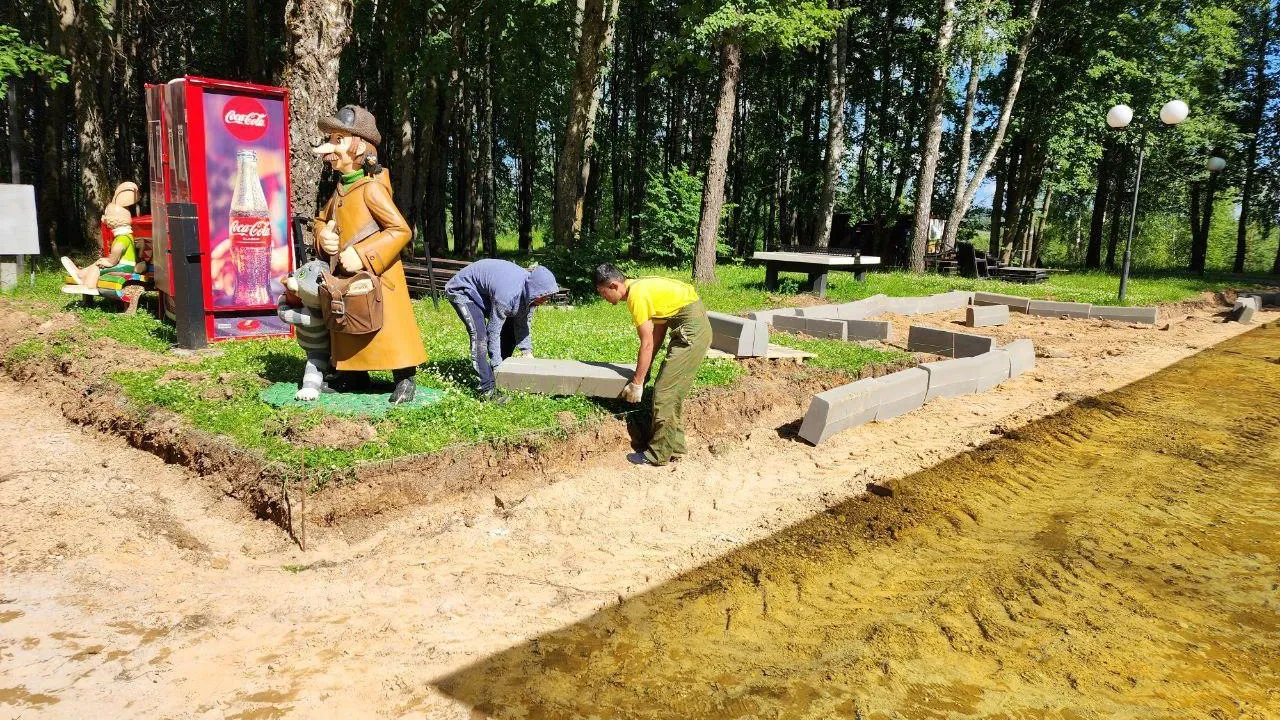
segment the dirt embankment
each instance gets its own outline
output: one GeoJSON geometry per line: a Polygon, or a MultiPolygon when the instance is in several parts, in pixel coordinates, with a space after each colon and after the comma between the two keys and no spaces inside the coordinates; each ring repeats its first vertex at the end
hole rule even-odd
{"type": "MultiPolygon", "coordinates": [[[[59,313],[47,321],[11,308],[0,319],[0,359],[10,347],[29,339],[58,336],[61,342],[77,347],[75,353],[43,354],[2,368],[28,391],[41,393],[71,421],[126,439],[133,446],[195,471],[213,488],[245,503],[255,513],[298,535],[304,515],[312,527],[340,527],[347,538],[364,536],[407,508],[462,498],[517,497],[632,443],[636,429],[618,417],[564,425],[564,439],[537,432],[508,442],[462,446],[427,455],[363,464],[335,477],[301,503],[297,469],[279,466],[226,440],[191,427],[182,417],[169,411],[137,408],[106,377],[119,367],[150,368],[179,363],[183,360],[131,348],[108,338],[88,339],[71,314],[59,313]]],[[[781,424],[800,416],[812,394],[848,381],[845,374],[756,359],[746,363],[747,373],[730,388],[713,388],[698,394],[686,407],[686,425],[709,445],[741,441],[762,417],[781,424]]],[[[900,368],[886,365],[864,367],[859,377],[880,376],[900,368]]]]}

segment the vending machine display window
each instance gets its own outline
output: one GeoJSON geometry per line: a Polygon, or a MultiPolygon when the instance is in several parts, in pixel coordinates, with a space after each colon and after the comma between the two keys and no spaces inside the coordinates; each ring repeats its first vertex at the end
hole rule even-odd
{"type": "Polygon", "coordinates": [[[276,317],[275,307],[283,288],[280,281],[294,266],[289,220],[289,98],[287,89],[189,76],[147,88],[152,210],[155,243],[156,283],[179,326],[179,342],[194,335],[193,323],[200,323],[206,341],[269,336],[290,336],[291,328],[276,317]]]}

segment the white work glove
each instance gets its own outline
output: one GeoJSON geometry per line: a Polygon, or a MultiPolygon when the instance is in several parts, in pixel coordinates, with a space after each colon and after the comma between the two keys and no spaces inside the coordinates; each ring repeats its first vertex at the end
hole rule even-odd
{"type": "Polygon", "coordinates": [[[622,392],[622,399],[629,403],[635,404],[641,401],[643,393],[643,385],[632,382],[628,382],[622,392]]]}
{"type": "Polygon", "coordinates": [[[336,231],[336,220],[329,220],[324,226],[318,229],[317,236],[320,250],[327,255],[331,256],[338,253],[340,246],[340,238],[336,231]]]}
{"type": "Polygon", "coordinates": [[[350,247],[340,253],[339,258],[339,262],[343,270],[347,273],[353,274],[361,270],[363,266],[358,253],[354,247],[350,247]]]}

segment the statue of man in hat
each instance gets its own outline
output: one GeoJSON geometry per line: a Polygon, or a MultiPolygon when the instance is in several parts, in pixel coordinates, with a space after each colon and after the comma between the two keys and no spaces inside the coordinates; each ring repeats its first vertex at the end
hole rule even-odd
{"type": "Polygon", "coordinates": [[[374,334],[359,335],[331,332],[332,362],[339,374],[334,384],[338,390],[357,390],[369,386],[368,370],[391,370],[396,384],[389,401],[397,404],[414,398],[416,366],[428,360],[411,305],[400,253],[411,239],[411,229],[394,203],[388,184],[374,177],[385,172],[374,160],[381,137],[372,114],[360,107],[347,104],[332,117],[322,118],[317,124],[327,139],[313,151],[339,173],[339,185],[316,219],[314,230],[316,254],[322,260],[335,262],[337,272],[351,274],[364,270],[380,277],[383,297],[383,327],[374,334]]]}

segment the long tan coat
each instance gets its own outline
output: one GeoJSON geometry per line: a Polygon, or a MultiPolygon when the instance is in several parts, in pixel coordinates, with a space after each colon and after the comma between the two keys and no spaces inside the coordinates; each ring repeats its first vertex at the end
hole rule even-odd
{"type": "MultiPolygon", "coordinates": [[[[415,319],[399,253],[411,240],[411,232],[385,185],[365,176],[345,189],[339,186],[317,219],[317,229],[331,219],[335,220],[342,247],[356,237],[365,237],[354,245],[364,268],[380,277],[384,301],[384,325],[380,331],[370,335],[356,336],[331,332],[332,356],[338,370],[389,370],[412,367],[425,362],[427,357],[415,319]]],[[[330,260],[316,242],[317,257],[325,261],[330,260]]]]}

